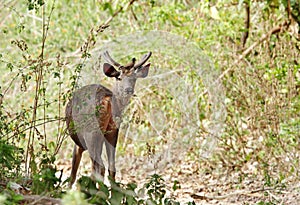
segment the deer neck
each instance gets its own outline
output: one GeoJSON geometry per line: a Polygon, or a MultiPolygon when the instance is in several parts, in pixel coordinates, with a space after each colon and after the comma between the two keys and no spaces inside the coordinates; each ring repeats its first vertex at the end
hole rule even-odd
{"type": "Polygon", "coordinates": [[[131,95],[124,95],[116,88],[113,89],[112,105],[112,109],[113,119],[117,126],[118,127],[119,127],[121,122],[122,114],[124,110],[129,103],[130,101],[131,95]]]}

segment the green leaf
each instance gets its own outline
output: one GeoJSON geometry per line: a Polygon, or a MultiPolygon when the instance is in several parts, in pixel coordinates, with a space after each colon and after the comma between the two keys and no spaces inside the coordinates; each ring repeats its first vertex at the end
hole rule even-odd
{"type": "Polygon", "coordinates": [[[179,181],[175,180],[173,184],[173,187],[172,187],[175,192],[176,190],[181,188],[179,181]]]}
{"type": "Polygon", "coordinates": [[[13,65],[12,63],[7,63],[7,65],[6,65],[9,70],[12,71],[14,66],[13,65]]]}
{"type": "Polygon", "coordinates": [[[54,79],[55,78],[60,78],[60,73],[58,72],[53,72],[54,79]]]}
{"type": "Polygon", "coordinates": [[[111,4],[112,3],[107,2],[103,4],[103,10],[109,10],[110,15],[113,15],[113,10],[111,4]]]}

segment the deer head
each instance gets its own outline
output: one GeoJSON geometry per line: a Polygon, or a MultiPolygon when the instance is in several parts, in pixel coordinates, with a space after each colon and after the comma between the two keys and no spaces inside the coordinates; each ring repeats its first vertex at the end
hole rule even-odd
{"type": "Polygon", "coordinates": [[[150,65],[150,63],[149,63],[144,66],[147,60],[151,57],[152,53],[150,51],[148,54],[144,55],[142,59],[136,64],[135,65],[136,59],[132,58],[131,62],[125,65],[124,66],[114,60],[107,51],[103,53],[103,58],[110,63],[104,63],[103,67],[103,71],[105,75],[109,77],[113,77],[117,79],[116,85],[114,91],[114,95],[118,96],[119,97],[129,97],[133,95],[134,93],[134,89],[137,78],[143,78],[147,77],[150,65]]]}

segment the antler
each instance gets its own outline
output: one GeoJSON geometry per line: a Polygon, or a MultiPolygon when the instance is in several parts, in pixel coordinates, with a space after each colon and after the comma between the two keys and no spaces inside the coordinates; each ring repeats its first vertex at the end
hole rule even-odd
{"type": "Polygon", "coordinates": [[[123,68],[130,69],[132,66],[134,70],[135,70],[139,68],[151,57],[152,53],[153,52],[149,52],[149,53],[144,55],[139,63],[138,63],[134,65],[135,61],[135,58],[133,58],[131,63],[129,64],[131,65],[127,65],[123,66],[119,63],[114,60],[110,55],[108,51],[106,51],[103,53],[103,57],[112,64],[120,69],[123,68]]]}
{"type": "Polygon", "coordinates": [[[144,55],[141,61],[134,66],[134,69],[137,69],[141,67],[144,63],[146,63],[147,60],[151,57],[152,53],[153,52],[149,52],[149,53],[144,55]]]}
{"type": "Polygon", "coordinates": [[[119,68],[121,65],[122,64],[120,64],[114,60],[113,60],[108,51],[105,51],[103,54],[103,56],[105,59],[106,60],[113,64],[115,66],[119,68]]]}

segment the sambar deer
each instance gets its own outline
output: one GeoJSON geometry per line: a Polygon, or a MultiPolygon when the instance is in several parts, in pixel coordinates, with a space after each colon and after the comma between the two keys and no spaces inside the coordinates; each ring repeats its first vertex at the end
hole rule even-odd
{"type": "Polygon", "coordinates": [[[106,76],[116,78],[116,82],[112,91],[99,84],[94,84],[85,86],[75,91],[72,97],[66,107],[66,123],[69,134],[75,143],[73,151],[72,167],[70,179],[70,188],[76,180],[76,175],[83,152],[87,150],[92,161],[92,176],[104,180],[105,168],[101,156],[104,142],[105,143],[108,162],[108,169],[109,175],[114,181],[116,172],[115,165],[115,158],[116,146],[118,138],[119,127],[121,122],[121,116],[124,109],[129,103],[130,98],[134,93],[134,89],[137,78],[145,78],[148,74],[150,63],[144,65],[150,57],[152,53],[150,52],[143,57],[139,63],[135,64],[135,58],[128,64],[123,66],[114,60],[107,51],[102,55],[108,63],[103,63],[103,71],[106,76]],[[118,67],[116,70],[114,66],[118,67]]]}

